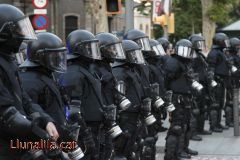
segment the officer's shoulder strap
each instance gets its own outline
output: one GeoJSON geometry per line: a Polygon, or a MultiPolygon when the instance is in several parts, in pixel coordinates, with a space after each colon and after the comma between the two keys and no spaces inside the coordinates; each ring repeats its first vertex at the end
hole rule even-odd
{"type": "Polygon", "coordinates": [[[89,82],[91,85],[97,98],[97,99],[101,105],[102,107],[103,105],[103,103],[101,97],[100,99],[101,95],[101,83],[95,79],[91,73],[89,73],[89,71],[83,67],[79,65],[75,65],[75,66],[78,70],[80,72],[86,76],[87,80],[89,80],[89,82]]]}

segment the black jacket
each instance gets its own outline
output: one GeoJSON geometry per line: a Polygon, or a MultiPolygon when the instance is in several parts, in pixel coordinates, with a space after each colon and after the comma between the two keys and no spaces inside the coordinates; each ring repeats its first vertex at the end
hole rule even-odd
{"type": "Polygon", "coordinates": [[[165,74],[166,72],[165,82],[167,90],[172,90],[174,94],[181,94],[190,95],[192,94],[192,90],[191,86],[193,78],[194,75],[192,74],[193,72],[192,68],[190,66],[190,60],[176,55],[173,55],[172,57],[168,59],[164,66],[165,74]]]}
{"type": "Polygon", "coordinates": [[[65,116],[64,107],[62,100],[61,93],[60,95],[59,89],[56,85],[56,83],[52,80],[50,76],[49,76],[44,72],[37,69],[32,69],[30,68],[20,74],[21,78],[23,81],[23,87],[34,102],[40,105],[42,109],[54,119],[57,128],[60,133],[60,137],[62,135],[60,126],[66,124],[66,120],[65,116]]]}
{"type": "Polygon", "coordinates": [[[144,97],[144,91],[142,85],[141,80],[139,77],[138,73],[127,65],[125,64],[121,64],[123,65],[118,65],[113,67],[113,73],[117,81],[123,81],[125,84],[126,88],[126,92],[125,94],[126,98],[128,98],[132,105],[125,111],[129,112],[135,112],[135,113],[139,111],[139,106],[141,106],[141,102],[144,97]]]}
{"type": "MultiPolygon", "coordinates": [[[[43,111],[39,105],[35,104],[24,90],[21,84],[21,81],[19,76],[18,71],[17,65],[15,59],[11,56],[1,53],[0,60],[0,110],[1,114],[7,107],[13,106],[23,115],[30,119],[30,114],[37,112],[43,117],[42,126],[46,126],[47,122],[53,122],[53,119],[43,111]]],[[[0,132],[1,138],[6,139],[13,138],[17,138],[18,137],[13,137],[12,133],[8,133],[8,127],[5,126],[1,120],[0,125],[1,130],[0,132]]],[[[20,132],[22,132],[17,130],[14,134],[15,135],[20,132]]],[[[25,138],[27,137],[23,137],[21,138],[25,138]]],[[[25,135],[28,136],[30,135],[25,135]]]]}

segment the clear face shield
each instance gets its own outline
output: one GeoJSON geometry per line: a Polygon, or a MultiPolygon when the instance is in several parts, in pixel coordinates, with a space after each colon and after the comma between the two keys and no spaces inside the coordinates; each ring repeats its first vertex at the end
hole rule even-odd
{"type": "Polygon", "coordinates": [[[101,54],[99,49],[98,40],[93,40],[95,41],[88,41],[77,43],[75,47],[75,51],[77,51],[79,53],[84,53],[82,54],[89,58],[97,60],[101,60],[102,59],[101,54]]]}
{"type": "Polygon", "coordinates": [[[139,38],[141,39],[134,40],[141,48],[141,50],[147,51],[151,51],[151,46],[150,45],[149,38],[147,37],[143,37],[145,38],[139,38]]]}
{"type": "Polygon", "coordinates": [[[16,36],[14,37],[19,38],[23,40],[36,40],[37,38],[34,32],[34,30],[30,21],[28,17],[24,17],[24,18],[19,20],[15,22],[6,22],[2,27],[0,30],[0,32],[2,32],[6,29],[10,29],[11,32],[13,36],[16,36]]]}
{"type": "Polygon", "coordinates": [[[178,46],[177,49],[176,54],[182,57],[187,58],[193,58],[194,56],[193,55],[192,48],[187,47],[183,46],[178,46]]]}
{"type": "Polygon", "coordinates": [[[109,56],[114,59],[126,59],[126,57],[122,47],[122,44],[121,43],[117,43],[115,44],[109,45],[105,47],[106,51],[107,53],[108,51],[109,56]]]}
{"type": "Polygon", "coordinates": [[[166,55],[166,54],[161,44],[157,45],[152,47],[152,48],[156,55],[157,56],[162,56],[166,55]]]}
{"type": "Polygon", "coordinates": [[[168,54],[169,55],[174,54],[174,49],[172,44],[170,43],[167,48],[166,54],[168,54]]]}
{"type": "Polygon", "coordinates": [[[230,43],[229,39],[225,39],[227,40],[224,40],[225,47],[228,48],[230,47],[230,43]]]}
{"type": "Polygon", "coordinates": [[[130,63],[143,64],[145,64],[145,61],[141,50],[135,50],[127,52],[127,59],[128,59],[130,63]]]}
{"type": "Polygon", "coordinates": [[[37,38],[34,32],[34,30],[30,21],[28,17],[25,17],[25,18],[18,21],[13,24],[13,29],[12,34],[24,40],[36,40],[37,38]]]}
{"type": "Polygon", "coordinates": [[[196,44],[196,49],[201,51],[204,52],[206,51],[206,48],[205,41],[197,41],[196,44]]]}
{"type": "Polygon", "coordinates": [[[37,52],[39,55],[39,59],[40,63],[42,62],[44,66],[53,71],[57,72],[62,73],[66,72],[67,68],[67,52],[65,47],[58,49],[48,49],[40,50],[37,52]]]}

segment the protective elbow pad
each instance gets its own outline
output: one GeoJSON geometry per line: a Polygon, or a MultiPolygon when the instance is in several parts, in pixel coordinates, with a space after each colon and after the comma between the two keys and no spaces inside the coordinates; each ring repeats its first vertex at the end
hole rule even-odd
{"type": "Polygon", "coordinates": [[[3,124],[6,128],[9,133],[16,136],[29,136],[27,135],[31,134],[31,121],[30,121],[23,115],[14,107],[13,106],[4,110],[0,116],[0,118],[3,124]]]}

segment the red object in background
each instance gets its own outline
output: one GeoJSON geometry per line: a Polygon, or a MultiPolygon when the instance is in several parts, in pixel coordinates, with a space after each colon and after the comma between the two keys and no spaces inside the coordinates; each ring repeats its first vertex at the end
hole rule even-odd
{"type": "Polygon", "coordinates": [[[32,0],[32,5],[33,3],[34,8],[41,9],[46,8],[46,7],[48,4],[48,0],[32,0]]]}
{"type": "Polygon", "coordinates": [[[157,13],[158,17],[161,13],[161,2],[160,1],[156,1],[155,4],[156,8],[155,9],[155,13],[157,13]]]}
{"type": "Polygon", "coordinates": [[[32,20],[32,24],[35,30],[46,30],[48,26],[48,19],[46,15],[35,15],[32,20]]]}

